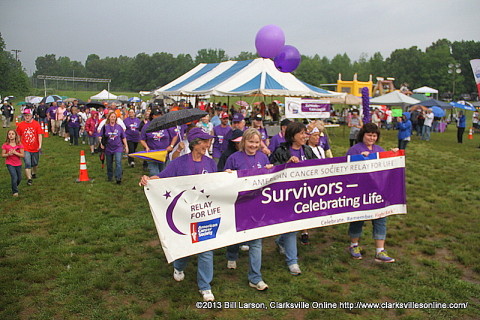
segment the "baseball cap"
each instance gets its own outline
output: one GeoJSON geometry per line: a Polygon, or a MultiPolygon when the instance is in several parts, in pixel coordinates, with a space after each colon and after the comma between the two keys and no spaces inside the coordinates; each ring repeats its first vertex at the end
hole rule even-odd
{"type": "Polygon", "coordinates": [[[197,127],[190,130],[187,135],[187,140],[190,142],[198,138],[198,139],[207,140],[215,137],[204,132],[201,128],[197,127]]]}
{"type": "Polygon", "coordinates": [[[263,119],[261,115],[259,114],[257,114],[254,118],[253,120],[260,121],[264,120],[263,119]]]}
{"type": "Polygon", "coordinates": [[[244,118],[243,114],[239,113],[236,113],[233,117],[232,121],[235,122],[239,122],[243,120],[244,120],[244,118]]]}
{"type": "Polygon", "coordinates": [[[222,112],[220,115],[221,120],[222,119],[227,118],[229,118],[229,116],[226,112],[222,112]]]}
{"type": "Polygon", "coordinates": [[[243,135],[243,131],[239,129],[236,129],[232,131],[232,134],[230,138],[230,141],[235,142],[240,142],[242,139],[243,135]]]}
{"type": "Polygon", "coordinates": [[[23,114],[32,114],[32,113],[31,109],[27,108],[25,110],[24,108],[23,114]]]}
{"type": "Polygon", "coordinates": [[[161,113],[161,112],[160,108],[152,108],[151,113],[151,115],[160,115],[161,113]]]}

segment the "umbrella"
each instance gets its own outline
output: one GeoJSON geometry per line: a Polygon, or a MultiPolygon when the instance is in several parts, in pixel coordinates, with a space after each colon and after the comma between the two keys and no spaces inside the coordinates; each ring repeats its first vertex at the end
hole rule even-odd
{"type": "Polygon", "coordinates": [[[45,97],[39,102],[48,103],[49,103],[63,99],[60,96],[56,95],[51,95],[46,97],[45,97]]]}
{"type": "Polygon", "coordinates": [[[239,100],[241,101],[236,101],[235,104],[239,106],[246,107],[250,106],[249,105],[246,101],[239,100]]]}
{"type": "Polygon", "coordinates": [[[254,101],[253,105],[259,105],[262,103],[259,101],[255,102],[254,101]]]}
{"type": "Polygon", "coordinates": [[[85,106],[91,108],[93,107],[94,108],[104,107],[104,104],[101,102],[88,102],[90,103],[86,103],[85,106]]]}
{"type": "Polygon", "coordinates": [[[32,103],[36,103],[37,104],[41,102],[42,98],[43,97],[36,97],[32,99],[31,100],[30,102],[32,103]]]}
{"type": "Polygon", "coordinates": [[[430,100],[426,100],[419,103],[417,103],[426,107],[431,107],[435,106],[439,107],[443,109],[451,109],[452,107],[449,103],[441,101],[434,99],[428,99],[430,100]]]}
{"type": "Polygon", "coordinates": [[[472,111],[476,111],[476,109],[471,103],[461,100],[462,101],[454,102],[450,102],[450,103],[453,107],[462,109],[472,111]]]}
{"type": "Polygon", "coordinates": [[[128,102],[141,102],[142,100],[138,97],[132,97],[128,99],[128,102]]]}
{"type": "Polygon", "coordinates": [[[156,118],[151,121],[148,125],[146,132],[152,132],[188,123],[192,121],[197,120],[203,117],[208,114],[208,113],[197,108],[191,109],[184,109],[175,111],[171,111],[164,115],[156,118]]]}
{"type": "Polygon", "coordinates": [[[435,117],[441,118],[441,117],[445,116],[445,111],[441,108],[437,106],[433,106],[432,108],[431,106],[431,109],[435,117]]]}
{"type": "Polygon", "coordinates": [[[273,100],[273,102],[277,103],[275,104],[279,104],[282,102],[278,100],[273,100]]]}
{"type": "Polygon", "coordinates": [[[22,102],[18,102],[16,105],[18,106],[21,105],[25,105],[28,103],[23,101],[22,102]]]}
{"type": "Polygon", "coordinates": [[[418,109],[420,109],[423,111],[426,111],[428,108],[424,106],[420,105],[414,105],[407,110],[411,112],[418,109]]]}
{"type": "Polygon", "coordinates": [[[164,149],[160,150],[150,150],[149,152],[145,151],[141,151],[134,153],[129,154],[130,157],[135,157],[149,161],[160,162],[165,162],[168,153],[169,152],[164,149]]]}

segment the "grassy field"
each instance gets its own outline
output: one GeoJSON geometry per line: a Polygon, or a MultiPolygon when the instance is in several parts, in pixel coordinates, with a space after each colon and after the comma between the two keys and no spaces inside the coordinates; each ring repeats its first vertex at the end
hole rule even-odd
{"type": "MultiPolygon", "coordinates": [[[[306,319],[480,319],[480,264],[475,250],[480,247],[480,148],[480,134],[462,144],[456,143],[456,129],[450,126],[446,133],[433,133],[430,143],[413,138],[407,149],[407,176],[408,214],[389,217],[387,248],[397,262],[393,264],[376,264],[373,260],[372,227],[367,223],[362,244],[366,251],[364,259],[359,261],[350,259],[344,248],[348,245],[347,224],[311,230],[311,245],[299,247],[300,264],[304,273],[294,278],[287,271],[282,257],[277,253],[272,237],[264,240],[262,273],[270,288],[267,292],[255,292],[247,283],[248,256],[241,253],[237,270],[226,270],[225,249],[215,250],[215,271],[213,291],[218,301],[259,302],[367,302],[468,303],[467,309],[341,309],[312,308],[304,309],[197,309],[194,303],[202,298],[197,293],[195,259],[191,259],[184,282],[178,283],[172,279],[172,266],[166,263],[144,193],[137,183],[143,173],[139,161],[135,168],[125,168],[122,186],[107,182],[105,169],[101,169],[98,155],[91,156],[86,145],[71,146],[58,137],[46,137],[40,162],[38,177],[29,188],[23,179],[18,199],[11,197],[9,174],[4,166],[0,174],[0,319],[306,319]],[[92,182],[75,183],[79,169],[79,151],[86,150],[87,165],[92,182]]],[[[333,154],[338,157],[347,151],[348,137],[342,127],[330,130],[333,154]]],[[[396,146],[396,131],[382,131],[381,147],[388,148],[396,146]]],[[[1,128],[0,135],[4,140],[6,130],[1,128]]]]}

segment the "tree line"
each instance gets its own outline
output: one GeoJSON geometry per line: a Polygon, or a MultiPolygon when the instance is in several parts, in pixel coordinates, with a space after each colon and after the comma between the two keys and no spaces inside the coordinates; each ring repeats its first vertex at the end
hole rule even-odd
{"type": "MultiPolygon", "coordinates": [[[[338,54],[331,59],[317,54],[313,56],[302,56],[302,62],[294,73],[299,79],[315,86],[336,83],[340,72],[343,80],[351,80],[356,72],[360,81],[368,81],[370,73],[375,81],[375,77],[394,77],[397,89],[403,83],[407,83],[411,89],[426,85],[437,89],[443,93],[451,92],[454,88],[457,98],[460,93],[476,93],[476,87],[469,61],[480,57],[480,42],[463,40],[452,42],[446,39],[440,39],[433,43],[423,51],[416,46],[395,50],[385,59],[379,51],[370,56],[363,54],[357,61],[352,61],[346,53],[338,54]],[[450,64],[460,64],[461,73],[449,73],[450,64]]],[[[223,49],[200,49],[193,58],[190,54],[175,55],[161,51],[153,54],[140,53],[133,57],[122,56],[101,58],[95,54],[90,54],[84,63],[72,60],[68,57],[56,57],[55,53],[37,57],[35,70],[32,81],[39,75],[98,78],[107,78],[112,79],[110,87],[111,91],[129,91],[152,90],[168,83],[191,69],[199,63],[214,63],[231,60],[244,60],[257,58],[256,53],[242,52],[236,56],[228,56],[223,49]]],[[[23,84],[26,75],[22,75],[18,82],[23,84]]],[[[3,56],[12,56],[8,52],[4,52],[2,47],[3,56]]],[[[13,63],[10,58],[10,64],[18,66],[18,62],[13,63]]],[[[16,80],[10,86],[17,87],[16,80]]],[[[1,93],[6,85],[2,82],[1,93]]],[[[4,45],[0,34],[0,45],[4,45]]]]}

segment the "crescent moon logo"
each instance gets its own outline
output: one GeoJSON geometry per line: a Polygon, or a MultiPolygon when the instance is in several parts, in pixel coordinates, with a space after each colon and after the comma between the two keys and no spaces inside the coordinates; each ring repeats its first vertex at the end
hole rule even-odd
{"type": "Polygon", "coordinates": [[[183,194],[187,190],[184,190],[176,196],[175,197],[168,207],[166,211],[166,216],[167,222],[170,228],[176,233],[182,235],[186,235],[180,231],[175,225],[173,221],[173,212],[176,205],[179,199],[183,194]]]}

